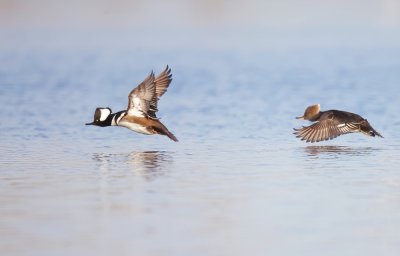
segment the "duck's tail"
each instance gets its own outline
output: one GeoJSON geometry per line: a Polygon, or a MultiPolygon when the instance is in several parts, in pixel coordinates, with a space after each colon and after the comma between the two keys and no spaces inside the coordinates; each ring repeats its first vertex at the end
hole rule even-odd
{"type": "Polygon", "coordinates": [[[165,135],[169,137],[172,140],[176,142],[178,142],[178,140],[173,133],[172,133],[160,122],[158,122],[158,125],[154,127],[154,130],[159,134],[165,135]]]}
{"type": "Polygon", "coordinates": [[[175,134],[173,134],[167,130],[167,133],[165,135],[167,136],[172,140],[176,142],[178,142],[178,139],[173,135],[175,134]]]}
{"type": "Polygon", "coordinates": [[[361,122],[360,127],[361,132],[369,136],[375,137],[376,136],[383,138],[383,136],[374,129],[369,123],[366,119],[361,122]]]}

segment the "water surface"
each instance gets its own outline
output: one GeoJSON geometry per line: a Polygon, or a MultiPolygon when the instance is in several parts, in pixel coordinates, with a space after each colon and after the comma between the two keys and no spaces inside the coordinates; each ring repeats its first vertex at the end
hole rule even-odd
{"type": "Polygon", "coordinates": [[[400,227],[400,139],[399,135],[400,55],[398,50],[389,48],[355,49],[301,49],[241,51],[194,49],[171,49],[167,51],[142,48],[83,48],[4,50],[0,52],[0,98],[2,113],[0,124],[0,215],[0,247],[3,255],[198,255],[397,255],[400,249],[398,231],[400,227]],[[172,68],[174,81],[159,103],[161,121],[181,140],[177,144],[162,136],[145,136],[115,127],[102,128],[84,126],[91,121],[95,107],[111,107],[115,112],[126,108],[128,92],[146,77],[150,71],[160,72],[168,63],[172,68]],[[320,103],[323,109],[335,108],[355,112],[365,117],[385,138],[372,138],[359,134],[344,135],[334,140],[317,144],[306,144],[292,135],[292,128],[308,124],[293,118],[302,114],[306,105],[320,103]]]}

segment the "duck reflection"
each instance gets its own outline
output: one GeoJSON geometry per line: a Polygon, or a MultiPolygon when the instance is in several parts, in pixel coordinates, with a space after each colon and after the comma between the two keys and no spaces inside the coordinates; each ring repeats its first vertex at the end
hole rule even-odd
{"type": "Polygon", "coordinates": [[[351,155],[358,156],[371,154],[375,149],[371,147],[358,147],[338,146],[308,146],[304,148],[305,152],[308,156],[317,156],[321,155],[332,156],[347,155],[351,155]]]}
{"type": "Polygon", "coordinates": [[[127,154],[111,154],[95,153],[92,158],[100,163],[100,169],[102,170],[106,169],[109,171],[115,169],[120,170],[124,168],[131,170],[135,173],[143,176],[150,179],[165,173],[166,168],[172,161],[172,157],[170,153],[165,151],[138,151],[134,152],[131,152],[127,154]]]}
{"type": "Polygon", "coordinates": [[[172,161],[172,157],[167,152],[161,151],[146,151],[142,152],[132,152],[126,156],[125,162],[132,166],[134,170],[138,171],[147,172],[159,172],[163,170],[166,164],[170,163],[172,161]]]}

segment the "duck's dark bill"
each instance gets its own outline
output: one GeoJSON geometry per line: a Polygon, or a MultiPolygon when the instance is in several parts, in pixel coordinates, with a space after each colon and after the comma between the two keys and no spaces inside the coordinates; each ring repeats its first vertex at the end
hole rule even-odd
{"type": "Polygon", "coordinates": [[[95,123],[91,122],[93,123],[87,123],[84,125],[93,125],[95,123]]]}

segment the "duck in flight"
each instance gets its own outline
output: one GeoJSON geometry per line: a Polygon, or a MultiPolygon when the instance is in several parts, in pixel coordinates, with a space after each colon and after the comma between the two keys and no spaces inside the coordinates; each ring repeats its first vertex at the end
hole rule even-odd
{"type": "Polygon", "coordinates": [[[383,138],[369,123],[367,120],[356,114],[338,110],[334,110],[320,111],[320,104],[307,107],[303,116],[296,118],[299,119],[308,120],[315,123],[309,126],[296,129],[294,129],[296,137],[307,142],[317,142],[332,139],[344,134],[356,132],[360,132],[368,136],[376,137],[377,136],[383,138]]]}
{"type": "Polygon", "coordinates": [[[165,70],[156,77],[153,72],[141,83],[131,91],[128,97],[128,105],[127,110],[112,113],[111,107],[103,108],[102,107],[96,108],[94,115],[94,121],[90,123],[86,123],[86,125],[93,125],[102,127],[111,126],[122,126],[136,132],[148,135],[158,134],[167,136],[176,143],[178,140],[159,120],[155,114],[158,110],[157,103],[159,99],[167,90],[172,80],[171,69],[167,66],[165,70]]]}

